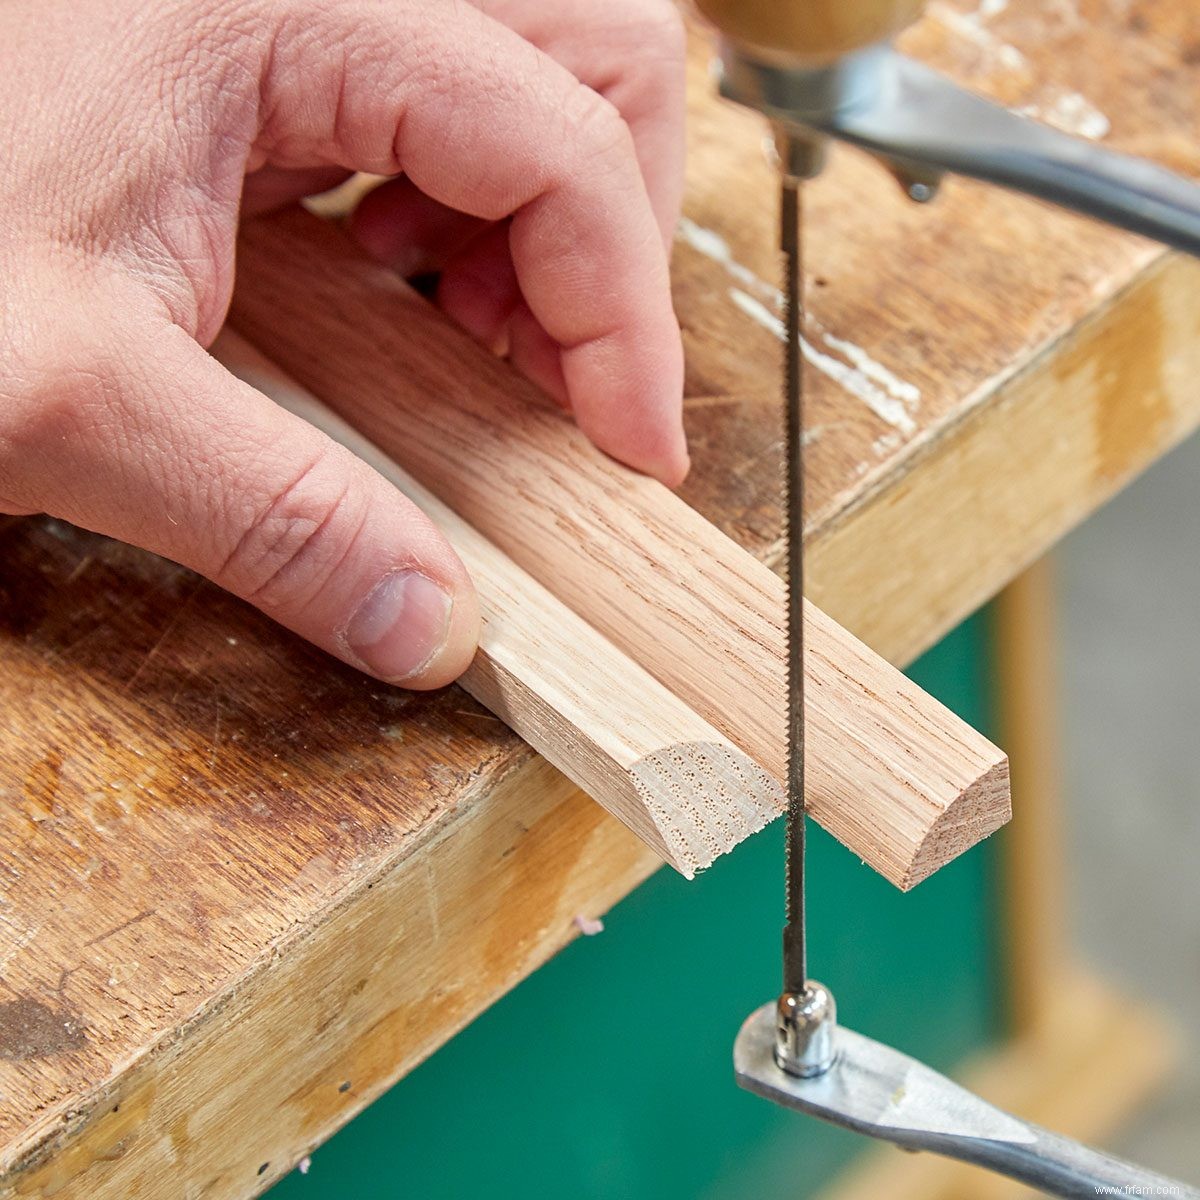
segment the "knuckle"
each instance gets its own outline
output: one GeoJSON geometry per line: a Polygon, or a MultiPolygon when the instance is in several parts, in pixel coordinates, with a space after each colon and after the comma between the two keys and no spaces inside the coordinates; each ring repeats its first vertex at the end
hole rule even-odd
{"type": "Polygon", "coordinates": [[[655,0],[642,6],[642,15],[639,22],[640,40],[655,56],[681,62],[685,58],[687,38],[686,27],[680,8],[671,0],[655,0]]]}
{"type": "Polygon", "coordinates": [[[598,20],[609,54],[617,55],[633,69],[648,65],[651,70],[658,70],[664,60],[682,62],[686,55],[687,41],[686,23],[676,0],[609,0],[598,20]]]}
{"type": "Polygon", "coordinates": [[[349,554],[365,522],[365,499],[350,469],[349,456],[334,444],[317,450],[302,469],[255,510],[237,515],[229,521],[233,543],[215,577],[214,581],[268,612],[301,612],[325,586],[349,554]]]}
{"type": "Polygon", "coordinates": [[[46,479],[49,462],[71,455],[85,439],[94,439],[119,419],[126,401],[120,385],[123,356],[117,341],[102,324],[88,319],[83,305],[46,306],[33,303],[24,306],[20,317],[0,321],[0,493],[10,497],[19,494],[30,503],[41,504],[39,481],[46,479]]]}
{"type": "Polygon", "coordinates": [[[276,10],[280,7],[275,0],[184,0],[183,4],[147,7],[140,25],[141,33],[150,41],[155,60],[161,70],[160,83],[170,85],[169,74],[199,76],[213,72],[219,77],[213,81],[227,86],[235,81],[243,85],[249,83],[253,66],[260,58],[276,10]]]}
{"type": "Polygon", "coordinates": [[[616,106],[607,99],[591,89],[581,85],[572,91],[570,101],[563,107],[569,140],[578,153],[593,163],[620,160],[634,161],[633,136],[616,106]]]}

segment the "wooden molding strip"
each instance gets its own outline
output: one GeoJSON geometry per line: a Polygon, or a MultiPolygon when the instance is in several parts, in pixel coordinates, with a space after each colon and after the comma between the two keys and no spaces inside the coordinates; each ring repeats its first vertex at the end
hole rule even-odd
{"type": "MultiPolygon", "coordinates": [[[[575,611],[778,779],[785,773],[783,585],[766,567],[662,486],[606,458],[536,390],[459,330],[390,271],[372,263],[339,229],[296,209],[246,224],[241,240],[239,281],[232,308],[233,324],[575,611]]],[[[1007,761],[999,750],[809,604],[809,807],[815,819],[896,885],[909,888],[1004,823],[1010,814],[1007,761]]]]}
{"type": "Polygon", "coordinates": [[[662,858],[688,878],[769,822],[784,807],[783,787],[632,660],[604,638],[382,452],[235,333],[224,332],[213,352],[232,371],[286,408],[318,426],[395,485],[433,518],[455,547],[476,584],[482,615],[480,649],[461,685],[623,823],[662,858]]]}

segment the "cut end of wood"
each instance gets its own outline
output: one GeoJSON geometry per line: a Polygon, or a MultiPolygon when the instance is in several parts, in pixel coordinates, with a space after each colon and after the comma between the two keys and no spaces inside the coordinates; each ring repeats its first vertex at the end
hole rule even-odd
{"type": "Polygon", "coordinates": [[[895,881],[902,891],[907,891],[934,873],[950,861],[990,835],[1009,821],[1012,814],[1008,758],[1004,756],[999,759],[970,786],[954,799],[931,826],[902,879],[895,881]]]}
{"type": "Polygon", "coordinates": [[[666,860],[689,879],[752,834],[760,830],[784,809],[786,796],[781,785],[748,756],[725,742],[695,742],[679,744],[651,753],[635,763],[630,772],[640,798],[659,831],[666,860]]]}

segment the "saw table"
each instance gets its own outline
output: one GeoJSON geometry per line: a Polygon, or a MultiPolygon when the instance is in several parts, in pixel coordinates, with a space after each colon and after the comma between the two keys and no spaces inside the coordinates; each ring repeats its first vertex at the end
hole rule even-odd
{"type": "MultiPolygon", "coordinates": [[[[0,1197],[251,1196],[563,945],[658,866],[653,854],[459,690],[415,696],[357,676],[181,568],[42,517],[0,524],[0,1197]]],[[[1200,423],[1200,267],[1135,238],[986,187],[953,180],[931,210],[912,207],[882,184],[875,165],[846,150],[808,191],[809,597],[893,662],[906,663],[1004,586],[1080,520],[1200,423]]],[[[778,360],[773,172],[761,151],[758,119],[715,99],[705,73],[711,48],[697,35],[691,48],[688,192],[674,259],[676,299],[688,352],[687,419],[695,467],[684,498],[761,559],[778,561],[778,360]]],[[[936,3],[902,48],[1006,104],[1192,175],[1200,174],[1199,18],[1161,0],[1049,6],[1016,0],[1007,7],[936,3]]]]}

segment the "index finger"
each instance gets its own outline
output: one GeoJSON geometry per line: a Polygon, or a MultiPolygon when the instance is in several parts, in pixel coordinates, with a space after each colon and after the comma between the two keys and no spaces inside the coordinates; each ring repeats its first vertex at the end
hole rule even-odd
{"type": "Polygon", "coordinates": [[[666,245],[671,244],[682,200],[684,163],[686,33],[680,9],[672,0],[572,0],[473,0],[474,4],[519,33],[613,103],[629,127],[647,189],[666,245]]]}
{"type": "Polygon", "coordinates": [[[308,2],[289,6],[276,34],[264,90],[271,119],[263,134],[269,160],[291,167],[330,162],[358,170],[407,174],[426,195],[461,211],[492,221],[511,216],[511,249],[521,291],[535,318],[560,347],[568,396],[580,426],[602,450],[673,485],[688,469],[682,422],[682,344],[671,301],[666,255],[628,128],[613,106],[517,34],[472,8],[385,0],[335,4],[308,2]]]}

